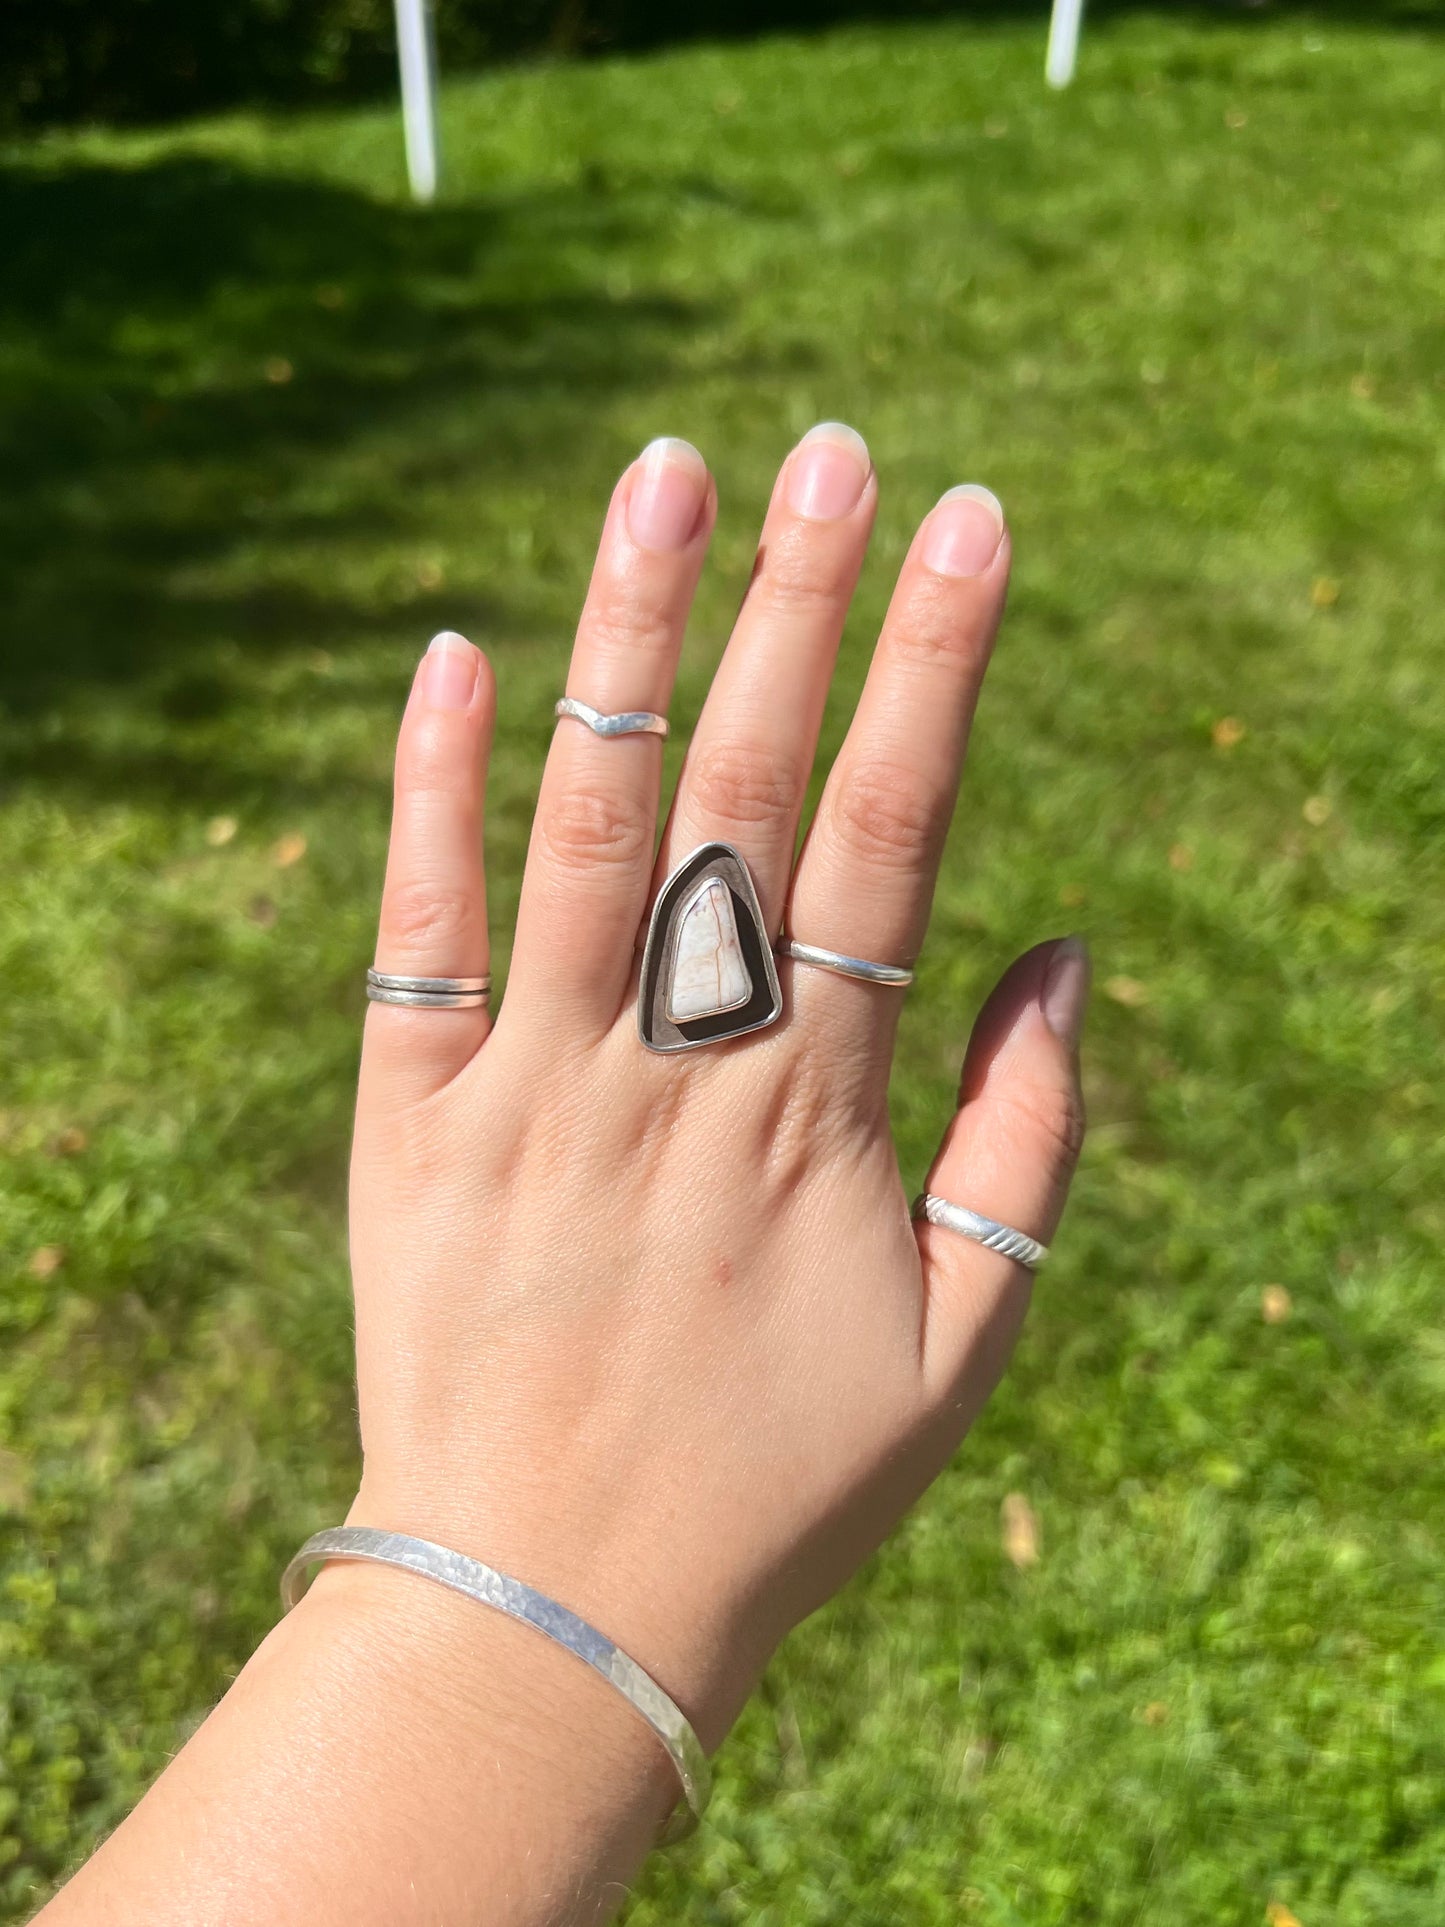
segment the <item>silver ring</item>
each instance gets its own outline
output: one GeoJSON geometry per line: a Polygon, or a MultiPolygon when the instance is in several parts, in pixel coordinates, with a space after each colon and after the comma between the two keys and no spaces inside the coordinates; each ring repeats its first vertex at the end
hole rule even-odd
{"type": "Polygon", "coordinates": [[[1033,1271],[1049,1256],[1048,1248],[1026,1234],[983,1215],[924,1191],[916,1200],[912,1209],[912,1216],[954,1232],[1016,1261],[1033,1271]]]}
{"type": "Polygon", "coordinates": [[[715,841],[691,851],[666,880],[654,904],[643,954],[637,1009],[639,1039],[648,1050],[667,1054],[716,1043],[768,1027],[782,1015],[783,1004],[771,944],[751,874],[741,854],[730,845],[715,841]]]}
{"type": "Polygon", "coordinates": [[[601,712],[579,700],[564,695],[555,705],[554,714],[557,718],[569,718],[582,723],[600,737],[611,738],[632,734],[644,733],[666,738],[669,733],[669,723],[663,715],[648,711],[621,712],[612,714],[601,712]]]}
{"type": "Polygon", "coordinates": [[[911,968],[877,963],[785,938],[780,940],[777,946],[778,954],[864,982],[893,987],[906,987],[913,982],[915,973],[911,968]]]}
{"type": "Polygon", "coordinates": [[[491,989],[491,975],[464,977],[424,977],[381,973],[370,967],[366,974],[366,994],[370,1001],[415,1008],[455,1009],[483,1007],[488,1003],[491,989]]]}

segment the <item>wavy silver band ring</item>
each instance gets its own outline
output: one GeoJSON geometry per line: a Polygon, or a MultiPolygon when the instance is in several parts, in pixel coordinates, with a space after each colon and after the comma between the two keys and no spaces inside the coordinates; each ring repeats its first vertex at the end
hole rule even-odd
{"type": "Polygon", "coordinates": [[[366,993],[369,1001],[414,1008],[454,1009],[483,1007],[488,1003],[491,989],[491,975],[463,977],[425,977],[382,973],[372,968],[366,973],[366,993]]]}
{"type": "Polygon", "coordinates": [[[1034,1271],[1049,1255],[1047,1247],[1021,1231],[924,1191],[916,1200],[912,1209],[912,1216],[954,1232],[1016,1261],[1034,1271]]]}
{"type": "Polygon", "coordinates": [[[828,970],[863,982],[892,987],[906,987],[913,982],[915,973],[911,968],[877,963],[786,938],[778,941],[777,952],[796,961],[828,970]]]}
{"type": "Polygon", "coordinates": [[[633,734],[649,734],[664,738],[669,735],[669,723],[665,717],[655,712],[643,711],[604,713],[577,699],[564,696],[555,705],[554,713],[557,718],[569,718],[583,724],[595,734],[604,738],[612,738],[633,734]]]}

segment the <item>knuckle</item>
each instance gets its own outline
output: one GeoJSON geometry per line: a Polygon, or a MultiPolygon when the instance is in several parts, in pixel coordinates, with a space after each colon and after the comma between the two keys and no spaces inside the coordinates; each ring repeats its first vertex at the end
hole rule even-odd
{"type": "Polygon", "coordinates": [[[796,807],[801,788],[795,766],[786,758],[773,751],[742,743],[720,744],[699,754],[687,781],[698,815],[738,824],[772,823],[790,816],[796,807]]]}
{"type": "Polygon", "coordinates": [[[643,863],[651,854],[652,827],[650,815],[625,795],[603,791],[572,788],[553,800],[539,822],[539,831],[547,855],[557,868],[569,874],[643,863]]]}
{"type": "Polygon", "coordinates": [[[999,1094],[1004,1107],[1006,1128],[1011,1139],[1016,1141],[1022,1154],[1037,1157],[1041,1149],[1052,1168],[1065,1172],[1071,1171],[1082,1149],[1087,1123],[1083,1097],[1076,1084],[1053,1086],[1022,1082],[999,1094]]]}
{"type": "Polygon", "coordinates": [[[395,772],[395,794],[423,808],[430,796],[471,796],[478,790],[479,778],[476,750],[466,732],[465,720],[453,712],[409,718],[398,745],[395,772]]]}
{"type": "Polygon", "coordinates": [[[831,547],[796,538],[779,542],[774,553],[766,559],[757,583],[758,597],[770,613],[786,618],[811,622],[821,618],[834,619],[849,600],[855,571],[849,562],[832,552],[831,547]]]}
{"type": "Polygon", "coordinates": [[[970,678],[980,675],[987,661],[992,641],[992,625],[980,630],[977,614],[960,606],[944,585],[931,585],[885,633],[885,652],[903,667],[941,667],[970,678]]]}
{"type": "Polygon", "coordinates": [[[404,952],[466,959],[478,955],[485,942],[484,920],[480,904],[470,892],[417,881],[399,885],[386,896],[382,921],[387,944],[404,952]]]}
{"type": "Polygon", "coordinates": [[[639,598],[610,600],[588,614],[581,639],[589,655],[601,662],[626,662],[638,656],[651,656],[670,651],[676,639],[676,625],[673,613],[667,606],[639,598]]]}
{"type": "Polygon", "coordinates": [[[871,763],[854,770],[843,785],[838,800],[836,829],[847,852],[865,861],[883,858],[893,862],[906,857],[920,863],[934,848],[945,823],[938,799],[930,795],[915,771],[893,764],[871,763]]]}

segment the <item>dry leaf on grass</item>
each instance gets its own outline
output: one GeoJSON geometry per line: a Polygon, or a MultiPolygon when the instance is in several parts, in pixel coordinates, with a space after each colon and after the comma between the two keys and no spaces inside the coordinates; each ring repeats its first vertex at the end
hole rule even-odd
{"type": "Polygon", "coordinates": [[[1135,978],[1118,974],[1105,980],[1103,987],[1105,994],[1113,1001],[1127,1008],[1140,1008],[1149,1001],[1148,987],[1135,978]]]}
{"type": "Polygon", "coordinates": [[[1341,585],[1335,578],[1321,577],[1316,579],[1312,586],[1310,599],[1313,606],[1317,608],[1325,608],[1333,606],[1338,600],[1341,585]]]}
{"type": "Polygon", "coordinates": [[[46,1245],[38,1248],[32,1253],[26,1269],[33,1278],[43,1281],[52,1278],[63,1266],[67,1255],[64,1247],[59,1245],[46,1245]]]}
{"type": "Polygon", "coordinates": [[[282,836],[273,847],[271,854],[274,865],[282,869],[291,867],[304,858],[307,852],[308,845],[306,836],[298,832],[292,832],[282,836]]]}
{"type": "Polygon", "coordinates": [[[1266,1908],[1266,1916],[1267,1927],[1302,1927],[1302,1924],[1292,1910],[1280,1901],[1271,1901],[1266,1908]]]}
{"type": "Polygon", "coordinates": [[[1292,1301],[1288,1290],[1278,1283],[1264,1286],[1261,1296],[1261,1314],[1265,1323],[1272,1325],[1282,1324],[1289,1318],[1292,1308],[1292,1301]]]}
{"type": "Polygon", "coordinates": [[[66,1158],[76,1156],[84,1152],[89,1146],[88,1133],[81,1127],[73,1125],[62,1129],[51,1139],[47,1148],[51,1158],[66,1158]]]}
{"type": "Polygon", "coordinates": [[[1332,806],[1328,798],[1318,794],[1307,799],[1302,807],[1302,814],[1305,821],[1313,827],[1321,827],[1331,818],[1332,806]]]}
{"type": "Polygon", "coordinates": [[[1022,1569],[1037,1564],[1040,1557],[1040,1526],[1037,1516],[1024,1494],[1011,1493],[1005,1496],[1001,1506],[1002,1542],[1006,1555],[1016,1568],[1022,1569]]]}
{"type": "Polygon", "coordinates": [[[273,385],[286,385],[294,378],[294,365],[285,357],[274,356],[267,359],[264,365],[265,379],[273,385]]]}
{"type": "Polygon", "coordinates": [[[1190,847],[1181,843],[1176,843],[1169,849],[1168,860],[1171,868],[1181,874],[1188,874],[1194,867],[1194,853],[1190,847]]]}
{"type": "Polygon", "coordinates": [[[1215,747],[1224,750],[1232,749],[1246,734],[1245,726],[1238,718],[1231,716],[1223,716],[1215,722],[1211,730],[1211,738],[1215,747]]]}
{"type": "Polygon", "coordinates": [[[223,847],[231,842],[237,833],[238,823],[234,816],[222,815],[210,820],[205,833],[207,844],[214,848],[223,847]]]}

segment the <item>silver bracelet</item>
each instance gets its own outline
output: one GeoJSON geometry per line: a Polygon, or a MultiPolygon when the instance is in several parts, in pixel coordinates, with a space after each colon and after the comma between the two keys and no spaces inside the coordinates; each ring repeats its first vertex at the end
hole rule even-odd
{"type": "Polygon", "coordinates": [[[568,1609],[530,1587],[475,1560],[431,1542],[396,1532],[364,1527],[341,1527],[320,1531],[307,1540],[287,1566],[280,1582],[283,1608],[289,1612],[305,1592],[308,1567],[332,1559],[374,1562],[413,1572],[531,1626],[585,1662],[627,1700],[652,1729],[665,1748],[680,1779],[686,1804],[676,1808],[660,1837],[664,1843],[684,1838],[702,1817],[711,1793],[711,1769],[694,1729],[670,1696],[615,1644],[568,1609]]]}

